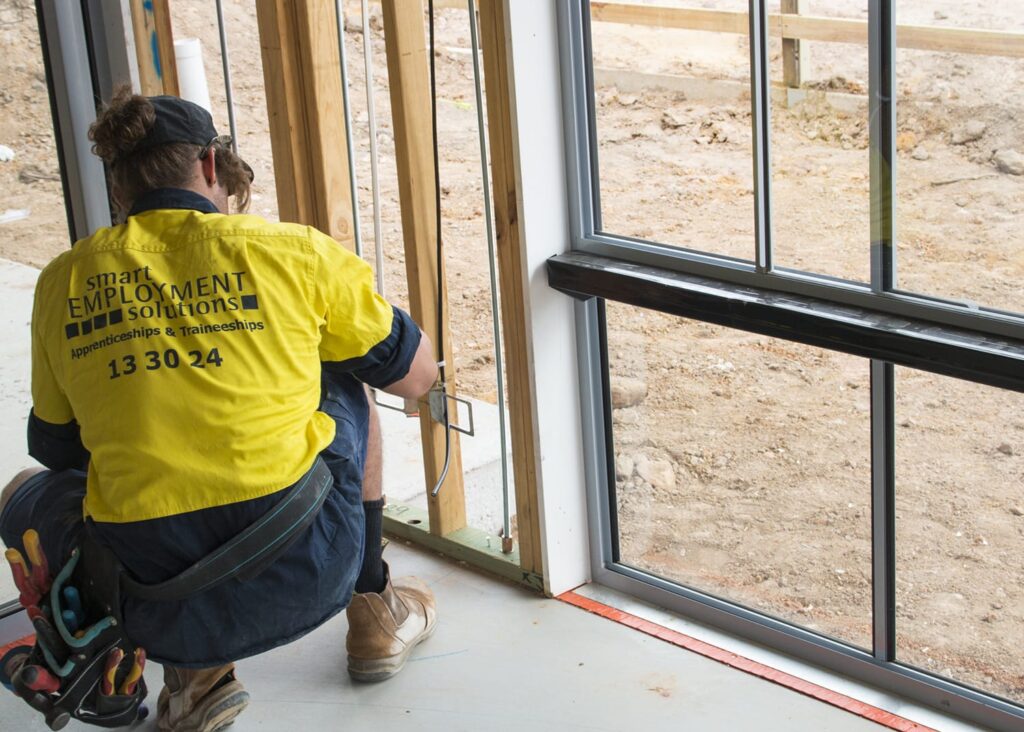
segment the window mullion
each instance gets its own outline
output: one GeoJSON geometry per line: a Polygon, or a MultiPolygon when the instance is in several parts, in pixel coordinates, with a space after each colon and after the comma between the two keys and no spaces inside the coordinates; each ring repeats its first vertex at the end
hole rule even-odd
{"type": "Polygon", "coordinates": [[[771,88],[769,76],[767,15],[764,0],[749,0],[751,98],[752,110],[754,211],[755,215],[755,262],[758,272],[770,272],[773,266],[772,259],[770,121],[771,88]]]}
{"type": "Polygon", "coordinates": [[[896,172],[896,129],[894,68],[895,54],[895,17],[894,0],[869,0],[869,91],[871,226],[871,287],[876,292],[888,292],[896,288],[895,188],[896,172]]]}
{"type": "Polygon", "coordinates": [[[872,536],[873,654],[877,661],[889,662],[896,659],[895,609],[895,471],[894,365],[887,362],[871,360],[871,394],[872,536]]]}

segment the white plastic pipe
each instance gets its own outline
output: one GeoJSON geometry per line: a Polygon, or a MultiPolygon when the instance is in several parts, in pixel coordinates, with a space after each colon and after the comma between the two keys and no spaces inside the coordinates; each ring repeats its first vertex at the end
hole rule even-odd
{"type": "Polygon", "coordinates": [[[199,38],[183,38],[174,41],[175,58],[178,76],[180,97],[195,103],[212,112],[208,87],[202,56],[202,46],[199,38]]]}

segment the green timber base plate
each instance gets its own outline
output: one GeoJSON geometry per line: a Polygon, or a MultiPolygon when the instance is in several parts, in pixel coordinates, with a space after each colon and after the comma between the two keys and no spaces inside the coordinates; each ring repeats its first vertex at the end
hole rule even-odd
{"type": "Polygon", "coordinates": [[[404,539],[523,585],[538,592],[544,592],[543,579],[540,575],[521,569],[518,546],[509,554],[502,553],[501,538],[472,527],[464,527],[445,536],[438,536],[430,533],[428,513],[422,509],[397,503],[388,503],[384,509],[384,531],[393,537],[404,539]]]}

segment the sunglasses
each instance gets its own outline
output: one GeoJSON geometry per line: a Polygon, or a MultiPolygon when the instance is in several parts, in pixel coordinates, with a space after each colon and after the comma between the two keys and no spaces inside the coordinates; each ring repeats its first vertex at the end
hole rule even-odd
{"type": "MultiPolygon", "coordinates": [[[[215,145],[222,148],[227,149],[230,147],[233,138],[229,135],[219,135],[212,138],[206,145],[201,148],[198,158],[201,160],[209,156],[210,151],[215,145]]],[[[240,158],[239,159],[248,176],[250,184],[254,181],[254,172],[250,165],[240,158]]]]}

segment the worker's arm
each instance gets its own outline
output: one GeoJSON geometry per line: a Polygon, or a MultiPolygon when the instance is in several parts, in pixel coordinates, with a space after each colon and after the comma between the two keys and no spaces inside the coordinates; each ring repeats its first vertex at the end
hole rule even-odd
{"type": "Polygon", "coordinates": [[[30,411],[27,430],[28,454],[49,469],[57,471],[71,469],[86,470],[91,455],[81,442],[79,425],[75,420],[62,424],[53,424],[40,419],[34,411],[30,411]]]}
{"type": "Polygon", "coordinates": [[[318,266],[313,305],[324,314],[319,349],[322,369],[326,372],[348,374],[370,386],[404,398],[415,399],[426,393],[437,378],[437,367],[430,341],[407,312],[392,305],[375,292],[372,271],[365,262],[320,233],[310,231],[318,266]]]}
{"type": "Polygon", "coordinates": [[[420,341],[407,374],[400,379],[380,388],[385,392],[408,399],[417,399],[426,393],[437,379],[438,367],[433,355],[433,347],[428,337],[420,331],[420,341]]]}
{"type": "Polygon", "coordinates": [[[79,425],[60,379],[58,378],[46,346],[46,317],[53,315],[48,308],[46,299],[37,289],[32,318],[32,379],[31,386],[33,406],[29,413],[27,436],[29,455],[51,470],[86,469],[91,455],[82,444],[79,425]]]}
{"type": "MultiPolygon", "coordinates": [[[[433,355],[433,348],[429,339],[407,313],[399,308],[388,305],[392,312],[390,328],[385,336],[362,354],[356,357],[342,360],[324,359],[321,364],[324,371],[349,374],[370,386],[401,397],[415,399],[427,392],[437,377],[437,367],[433,355]]],[[[321,351],[323,359],[324,348],[322,343],[321,351]]]]}

